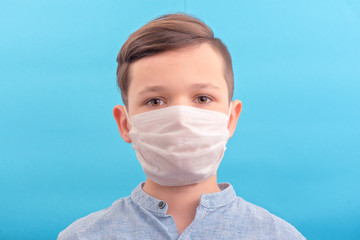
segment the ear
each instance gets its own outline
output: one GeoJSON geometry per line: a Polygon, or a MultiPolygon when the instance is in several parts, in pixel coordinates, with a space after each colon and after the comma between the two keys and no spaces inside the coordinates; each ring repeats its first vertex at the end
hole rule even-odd
{"type": "Polygon", "coordinates": [[[239,100],[234,100],[232,103],[230,111],[231,111],[229,119],[228,128],[230,134],[230,138],[231,138],[235,131],[237,124],[238,119],[240,115],[242,108],[242,102],[239,100]]]}
{"type": "Polygon", "coordinates": [[[113,114],[116,122],[118,126],[119,131],[121,136],[125,142],[130,143],[132,142],[129,134],[130,128],[130,123],[129,123],[126,115],[124,106],[118,105],[116,105],[113,110],[113,114]]]}

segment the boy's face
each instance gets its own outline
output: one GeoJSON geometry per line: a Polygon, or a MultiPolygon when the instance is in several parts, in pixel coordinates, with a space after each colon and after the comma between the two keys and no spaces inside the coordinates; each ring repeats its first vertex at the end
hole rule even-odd
{"type": "Polygon", "coordinates": [[[184,105],[196,107],[222,112],[227,114],[229,110],[228,91],[226,82],[224,76],[223,61],[220,55],[212,49],[210,45],[206,44],[202,44],[173,51],[166,52],[153,56],[141,59],[130,66],[130,76],[131,80],[128,93],[128,112],[130,116],[141,113],[165,107],[177,105],[184,105]]]}
{"type": "MultiPolygon", "coordinates": [[[[127,108],[129,116],[170,106],[183,105],[221,112],[228,114],[229,112],[228,88],[225,80],[224,73],[223,59],[209,44],[205,43],[200,45],[192,46],[177,50],[169,51],[156,55],[144,58],[137,61],[131,65],[129,75],[131,79],[130,85],[128,91],[128,106],[127,108]]],[[[116,105],[114,109],[114,115],[120,130],[120,134],[126,142],[131,142],[128,133],[130,125],[126,118],[123,106],[116,105]]],[[[235,100],[232,105],[232,110],[229,122],[229,127],[230,135],[232,135],[236,127],[237,120],[241,111],[241,101],[235,100]]]]}

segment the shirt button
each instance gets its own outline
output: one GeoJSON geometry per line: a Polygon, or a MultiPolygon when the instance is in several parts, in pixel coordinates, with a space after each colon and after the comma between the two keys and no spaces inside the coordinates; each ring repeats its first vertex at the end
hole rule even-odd
{"type": "Polygon", "coordinates": [[[161,209],[163,209],[166,205],[167,204],[163,201],[161,201],[158,203],[158,207],[161,209]]]}

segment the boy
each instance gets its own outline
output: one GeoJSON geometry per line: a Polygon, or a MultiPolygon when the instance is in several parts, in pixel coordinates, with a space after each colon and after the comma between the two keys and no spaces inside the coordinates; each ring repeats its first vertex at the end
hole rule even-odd
{"type": "Polygon", "coordinates": [[[147,177],[146,181],[138,186],[129,197],[116,200],[111,207],[91,214],[75,222],[59,234],[58,239],[221,239],[305,239],[294,227],[263,209],[249,203],[237,196],[230,184],[217,184],[216,172],[224,153],[228,139],[233,135],[243,104],[238,100],[232,101],[234,84],[231,58],[227,49],[220,39],[214,38],[212,30],[202,22],[185,14],[172,14],[163,16],[150,22],[132,34],[122,47],[118,56],[117,78],[125,106],[115,105],[113,112],[121,136],[125,142],[131,143],[147,177]]]}

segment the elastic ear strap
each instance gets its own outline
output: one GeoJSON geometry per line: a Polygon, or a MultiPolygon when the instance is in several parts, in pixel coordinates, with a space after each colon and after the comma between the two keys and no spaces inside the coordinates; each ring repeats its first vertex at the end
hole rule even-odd
{"type": "Polygon", "coordinates": [[[228,117],[229,119],[232,111],[232,102],[230,102],[229,113],[228,112],[228,117]]]}
{"type": "Polygon", "coordinates": [[[126,114],[127,119],[130,123],[132,126],[132,123],[128,114],[128,112],[126,108],[126,106],[124,106],[125,112],[125,116],[126,114]]]}

